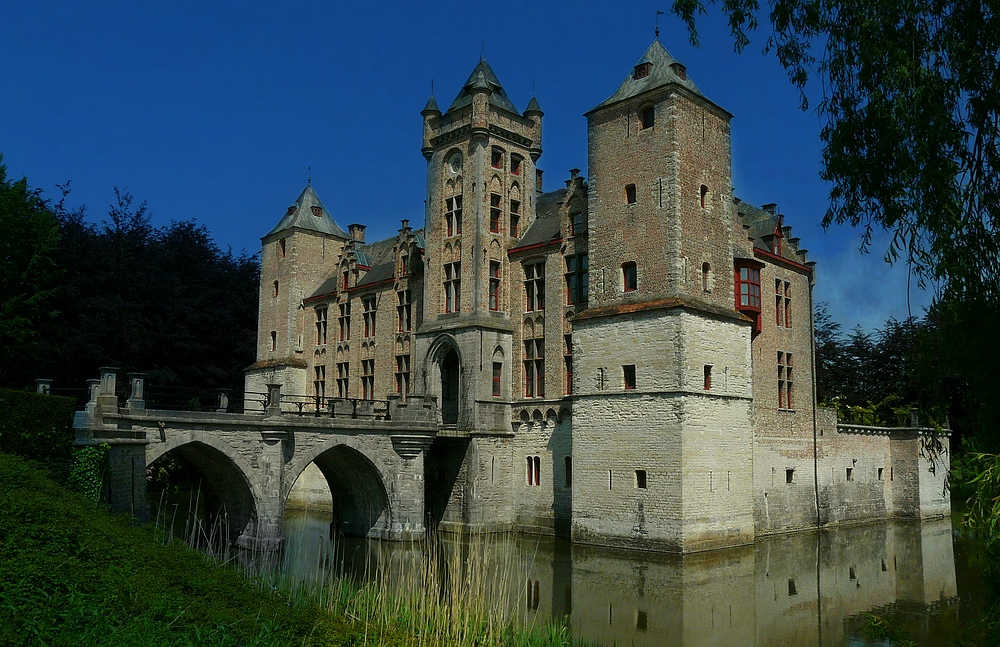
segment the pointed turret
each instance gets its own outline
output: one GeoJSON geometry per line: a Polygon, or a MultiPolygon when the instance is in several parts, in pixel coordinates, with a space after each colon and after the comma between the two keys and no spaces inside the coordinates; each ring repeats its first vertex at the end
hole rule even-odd
{"type": "Polygon", "coordinates": [[[594,108],[591,112],[615,103],[626,100],[656,88],[676,83],[704,99],[704,96],[687,74],[685,66],[672,56],[663,46],[657,38],[636,63],[632,71],[625,79],[614,94],[594,108]]]}
{"type": "Polygon", "coordinates": [[[422,110],[420,114],[424,116],[435,115],[439,116],[441,113],[433,93],[432,93],[429,98],[424,108],[422,110]]]}
{"type": "Polygon", "coordinates": [[[449,113],[472,104],[472,89],[480,90],[484,89],[490,91],[489,102],[495,106],[514,114],[519,114],[491,68],[485,58],[481,57],[478,63],[463,86],[456,98],[448,109],[449,113]]]}
{"type": "Polygon", "coordinates": [[[348,236],[344,231],[335,221],[318,196],[311,184],[308,184],[289,208],[285,214],[274,228],[264,236],[265,239],[283,231],[297,228],[332,235],[346,240],[348,236]]]}
{"type": "Polygon", "coordinates": [[[530,100],[523,114],[526,116],[532,116],[534,113],[540,116],[544,115],[544,114],[539,105],[535,96],[533,95],[530,100]]]}

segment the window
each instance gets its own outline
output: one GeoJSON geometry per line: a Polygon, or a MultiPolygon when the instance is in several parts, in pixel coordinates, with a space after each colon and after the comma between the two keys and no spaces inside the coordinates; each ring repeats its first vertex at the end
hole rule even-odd
{"type": "Polygon", "coordinates": [[[704,383],[703,390],[710,390],[712,385],[712,365],[704,365],[704,383]]]}
{"type": "Polygon", "coordinates": [[[791,327],[791,283],[780,279],[775,279],[775,318],[777,327],[791,327]]]}
{"type": "Polygon", "coordinates": [[[376,308],[376,297],[373,295],[362,297],[364,329],[364,338],[371,338],[375,336],[376,308]]]}
{"type": "Polygon", "coordinates": [[[623,289],[624,292],[631,292],[637,290],[637,267],[635,262],[627,262],[622,265],[623,289]]]}
{"type": "Polygon", "coordinates": [[[519,236],[520,203],[520,201],[511,199],[510,204],[510,236],[515,238],[519,236]]]}
{"type": "Polygon", "coordinates": [[[446,213],[445,212],[446,229],[446,236],[450,237],[462,234],[462,196],[458,195],[445,199],[446,213]]]}
{"type": "Polygon", "coordinates": [[[710,264],[706,262],[702,266],[702,286],[703,292],[708,293],[711,291],[710,286],[710,277],[711,269],[710,264]]]}
{"type": "Polygon", "coordinates": [[[491,203],[490,214],[490,231],[494,233],[499,233],[500,229],[500,220],[502,211],[501,204],[502,196],[494,193],[490,198],[491,203]]]}
{"type": "Polygon", "coordinates": [[[489,311],[500,311],[500,295],[501,273],[501,263],[498,261],[490,261],[489,295],[489,311]]]}
{"type": "Polygon", "coordinates": [[[503,163],[504,155],[502,150],[497,148],[493,148],[491,155],[491,166],[496,169],[503,169],[503,163]]]}
{"type": "Polygon", "coordinates": [[[337,378],[338,398],[349,398],[349,363],[347,362],[337,363],[337,378]]]}
{"type": "Polygon", "coordinates": [[[647,489],[647,476],[645,470],[635,470],[635,481],[637,489],[647,489]]]}
{"type": "Polygon", "coordinates": [[[396,369],[395,373],[396,383],[396,392],[405,398],[409,394],[410,378],[410,355],[396,355],[396,369]]]}
{"type": "Polygon", "coordinates": [[[461,262],[445,263],[444,268],[445,313],[460,312],[461,262]]]}
{"type": "Polygon", "coordinates": [[[786,484],[791,484],[793,483],[794,475],[794,469],[786,469],[786,476],[785,474],[786,481],[785,479],[786,484]]]}
{"type": "MultiPolygon", "coordinates": [[[[846,480],[850,482],[854,480],[854,468],[849,466],[846,470],[846,480]]],[[[854,579],[853,570],[852,568],[851,579],[854,579]]]]}
{"type": "Polygon", "coordinates": [[[585,305],[588,300],[589,278],[589,266],[588,255],[585,253],[566,257],[566,289],[568,305],[580,304],[585,305]]]}
{"type": "Polygon", "coordinates": [[[526,459],[526,468],[527,486],[536,486],[540,485],[540,456],[528,456],[526,459]]]}
{"type": "Polygon", "coordinates": [[[270,350],[275,352],[276,348],[276,331],[271,331],[270,334],[270,350]]]}
{"type": "Polygon", "coordinates": [[[398,270],[399,276],[407,276],[409,267],[409,258],[408,254],[400,254],[399,272],[398,270]]]}
{"type": "Polygon", "coordinates": [[[350,341],[350,324],[351,308],[350,301],[348,301],[339,305],[340,315],[338,319],[339,337],[339,341],[350,341]]]}
{"type": "Polygon", "coordinates": [[[412,326],[412,315],[411,290],[403,290],[397,292],[397,332],[407,332],[411,330],[412,326]]]}
{"type": "Polygon", "coordinates": [[[524,393],[525,397],[544,397],[544,338],[525,340],[524,345],[525,349],[524,358],[525,386],[524,393]]]}
{"type": "Polygon", "coordinates": [[[626,204],[636,204],[636,188],[635,184],[629,184],[625,186],[625,196],[626,204]]]}
{"type": "Polygon", "coordinates": [[[324,306],[315,309],[316,317],[316,345],[325,345],[327,342],[327,320],[328,308],[324,306]]]}
{"type": "Polygon", "coordinates": [[[502,393],[502,383],[501,379],[502,375],[502,362],[493,362],[492,383],[492,396],[496,397],[500,397],[502,393]]]}
{"type": "Polygon", "coordinates": [[[521,173],[522,158],[516,155],[511,155],[510,171],[512,175],[520,175],[521,173]]]}
{"type": "Polygon", "coordinates": [[[572,460],[571,456],[565,456],[565,487],[570,488],[572,485],[572,460]]]}
{"type": "Polygon", "coordinates": [[[273,285],[273,292],[272,296],[276,298],[277,296],[278,298],[279,290],[279,282],[274,280],[273,285]]]}
{"type": "Polygon", "coordinates": [[[374,359],[370,359],[368,360],[362,360],[362,399],[366,400],[370,400],[374,399],[374,359]]]}
{"type": "Polygon", "coordinates": [[[525,279],[524,283],[526,302],[525,310],[528,312],[544,309],[544,262],[524,264],[525,279]]]}
{"type": "Polygon", "coordinates": [[[653,127],[654,123],[654,108],[651,104],[641,109],[639,115],[640,125],[641,129],[648,129],[653,127]]]}
{"type": "Polygon", "coordinates": [[[672,64],[671,63],[671,67],[680,80],[687,80],[686,72],[686,68],[682,63],[676,62],[672,64]]]}
{"type": "Polygon", "coordinates": [[[700,190],[700,205],[702,209],[706,208],[709,189],[706,185],[701,185],[700,190]]]}
{"type": "Polygon", "coordinates": [[[315,206],[311,206],[311,212],[313,216],[317,217],[321,217],[322,215],[322,208],[314,205],[315,206]]]}
{"type": "Polygon", "coordinates": [[[570,235],[578,235],[584,233],[586,229],[586,224],[583,212],[577,212],[570,215],[570,235]]]}
{"type": "Polygon", "coordinates": [[[635,365],[622,365],[623,375],[624,390],[634,390],[636,387],[636,378],[635,365]]]}
{"type": "Polygon", "coordinates": [[[879,467],[878,469],[877,467],[877,480],[882,481],[883,479],[883,468],[879,467]]]}
{"type": "Polygon", "coordinates": [[[792,354],[780,351],[777,351],[778,402],[778,409],[793,409],[792,391],[793,383],[792,368],[792,354]]]}
{"type": "Polygon", "coordinates": [[[565,386],[565,391],[566,395],[571,395],[573,391],[573,368],[572,345],[572,335],[565,335],[564,338],[565,346],[564,353],[565,373],[566,377],[565,386]]]}
{"type": "Polygon", "coordinates": [[[280,258],[285,258],[286,254],[286,239],[282,238],[278,240],[278,250],[280,258]]]}
{"type": "Polygon", "coordinates": [[[796,584],[794,579],[788,579],[788,596],[797,596],[797,589],[796,584]]]}
{"type": "Polygon", "coordinates": [[[314,384],[314,391],[318,406],[321,405],[322,401],[325,397],[325,385],[326,365],[314,366],[315,377],[314,384]]]}
{"type": "Polygon", "coordinates": [[[759,311],[761,306],[761,296],[760,269],[749,267],[738,267],[736,273],[737,303],[737,309],[747,309],[759,311]]]}
{"type": "Polygon", "coordinates": [[[634,71],[634,79],[638,80],[646,77],[649,75],[651,67],[651,63],[645,62],[635,66],[634,71]]]}

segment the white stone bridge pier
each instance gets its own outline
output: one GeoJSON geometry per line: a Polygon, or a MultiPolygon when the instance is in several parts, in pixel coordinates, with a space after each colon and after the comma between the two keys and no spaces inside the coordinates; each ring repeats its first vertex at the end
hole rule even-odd
{"type": "Polygon", "coordinates": [[[173,454],[193,466],[201,474],[201,495],[211,516],[223,515],[231,540],[242,545],[275,545],[281,543],[284,503],[299,474],[313,462],[327,478],[332,494],[335,530],[345,535],[375,537],[398,540],[422,538],[425,532],[424,456],[438,432],[435,400],[410,397],[407,402],[395,397],[383,402],[363,401],[316,412],[282,411],[280,385],[270,385],[269,406],[261,413],[192,412],[145,409],[142,374],[129,374],[131,395],[123,407],[118,404],[115,369],[102,369],[101,380],[91,380],[90,403],[75,416],[76,445],[110,444],[107,498],[113,510],[146,517],[146,469],[159,459],[173,454]]]}

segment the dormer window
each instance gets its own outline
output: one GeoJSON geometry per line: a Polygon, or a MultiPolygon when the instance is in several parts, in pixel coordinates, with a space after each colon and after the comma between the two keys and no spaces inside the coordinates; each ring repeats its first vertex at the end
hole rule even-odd
{"type": "Polygon", "coordinates": [[[686,71],[686,67],[678,62],[676,62],[671,65],[671,67],[679,79],[683,80],[687,80],[686,71]]]}
{"type": "Polygon", "coordinates": [[[316,217],[321,217],[322,215],[322,208],[318,206],[312,206],[311,209],[312,215],[316,217]]]}
{"type": "Polygon", "coordinates": [[[646,63],[641,63],[634,68],[634,78],[637,80],[647,77],[649,75],[651,68],[651,63],[645,62],[646,63]]]}

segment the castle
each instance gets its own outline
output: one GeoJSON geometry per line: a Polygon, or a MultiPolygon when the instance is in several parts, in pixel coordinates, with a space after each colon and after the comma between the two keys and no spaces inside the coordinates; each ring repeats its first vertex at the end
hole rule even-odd
{"type": "Polygon", "coordinates": [[[752,206],[732,195],[730,113],[707,98],[657,38],[632,68],[616,91],[588,112],[588,179],[573,169],[564,186],[546,193],[542,187],[542,111],[535,97],[519,112],[484,58],[480,60],[454,100],[443,112],[432,95],[422,112],[427,185],[423,230],[404,219],[396,237],[368,244],[363,224],[343,228],[308,185],[262,242],[257,362],[246,373],[247,393],[267,392],[266,384],[281,384],[283,393],[308,395],[321,409],[342,400],[424,399],[436,403],[439,431],[424,456],[425,514],[437,529],[515,530],[572,535],[575,541],[684,552],[748,543],[763,534],[896,516],[921,518],[948,514],[947,437],[913,425],[892,429],[838,425],[835,414],[815,405],[812,315],[815,266],[774,205],[752,206]]]}

